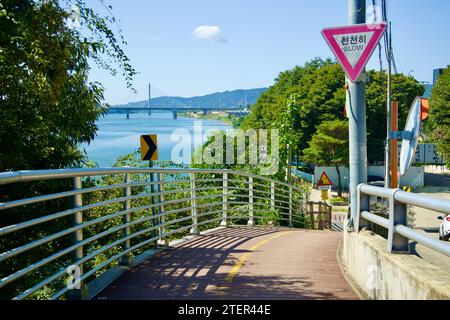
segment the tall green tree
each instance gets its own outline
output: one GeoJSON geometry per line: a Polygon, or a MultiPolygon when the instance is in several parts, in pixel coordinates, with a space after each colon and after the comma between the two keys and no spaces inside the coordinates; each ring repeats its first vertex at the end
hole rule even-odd
{"type": "Polygon", "coordinates": [[[340,198],[342,195],[342,186],[340,166],[347,166],[349,159],[349,154],[348,125],[348,121],[337,119],[335,120],[322,122],[318,127],[316,132],[309,143],[309,148],[305,149],[303,153],[303,160],[318,165],[333,165],[336,169],[338,180],[338,194],[340,198]]]}
{"type": "Polygon", "coordinates": [[[450,66],[443,70],[445,71],[438,79],[431,92],[430,103],[429,117],[425,128],[428,136],[428,140],[436,145],[437,151],[443,157],[447,167],[450,168],[450,66]]]}
{"type": "MultiPolygon", "coordinates": [[[[367,114],[367,129],[368,161],[372,164],[384,161],[384,143],[386,139],[387,123],[386,103],[387,97],[386,84],[387,86],[387,73],[371,70],[367,72],[366,94],[367,114]]],[[[404,127],[409,110],[415,97],[422,96],[425,90],[424,86],[411,76],[407,76],[401,73],[392,75],[392,97],[398,101],[399,128],[402,129],[404,127]]]]}
{"type": "MultiPolygon", "coordinates": [[[[280,135],[296,144],[295,148],[301,157],[303,151],[307,148],[318,127],[322,122],[339,119],[344,120],[345,90],[345,76],[340,66],[331,60],[324,60],[316,58],[302,66],[297,66],[291,70],[281,72],[275,80],[275,84],[266,91],[251,108],[251,112],[242,124],[242,128],[280,128],[282,124],[287,124],[295,133],[285,130],[280,130],[280,135]],[[284,118],[289,117],[289,122],[284,118]]],[[[384,160],[384,142],[386,138],[386,93],[387,77],[385,72],[367,71],[366,95],[367,113],[368,159],[370,163],[380,162],[384,160]]],[[[423,94],[425,87],[412,77],[401,74],[394,74],[392,82],[393,96],[399,101],[399,126],[403,126],[410,106],[415,97],[423,94]]],[[[285,159],[281,159],[280,164],[285,163],[285,159]]],[[[285,146],[279,145],[282,151],[285,146]]],[[[282,152],[283,156],[288,152],[282,152]]]]}
{"type": "MultiPolygon", "coordinates": [[[[107,15],[100,16],[80,0],[0,0],[0,120],[0,171],[27,169],[63,168],[82,164],[84,157],[78,146],[82,143],[88,143],[94,138],[97,128],[95,122],[105,110],[102,84],[88,80],[90,65],[94,64],[109,71],[113,76],[121,72],[128,87],[132,90],[132,82],[135,72],[122,48],[125,44],[119,30],[113,32],[110,26],[118,27],[110,13],[110,8],[106,6],[107,15]],[[79,26],[75,28],[69,26],[78,22],[79,26]]],[[[0,203],[19,199],[64,191],[72,188],[70,179],[61,179],[0,186],[0,203]]],[[[2,211],[1,226],[16,224],[45,215],[66,210],[72,206],[72,200],[68,197],[2,211]]],[[[53,254],[56,248],[66,248],[72,244],[71,238],[63,237],[2,262],[0,266],[0,279],[53,254]]],[[[72,225],[71,217],[64,217],[42,227],[21,229],[20,236],[13,234],[0,237],[0,252],[5,252],[29,242],[46,237],[72,225]]],[[[1,290],[0,298],[13,297],[19,292],[18,288],[27,289],[60,269],[71,256],[64,256],[54,264],[43,267],[1,290]]],[[[46,291],[47,287],[35,297],[48,297],[50,293],[46,291]]]]}
{"type": "Polygon", "coordinates": [[[115,25],[115,20],[111,15],[100,16],[79,0],[69,1],[45,0],[1,0],[0,5],[0,97],[0,117],[2,121],[0,128],[0,171],[26,169],[42,169],[78,166],[83,160],[83,154],[79,149],[80,143],[89,143],[95,136],[97,128],[95,122],[105,111],[102,84],[88,81],[90,62],[110,71],[113,76],[121,70],[130,89],[135,72],[121,47],[126,43],[111,30],[110,25],[115,25]],[[69,24],[76,20],[80,22],[79,28],[70,28],[69,24]]]}

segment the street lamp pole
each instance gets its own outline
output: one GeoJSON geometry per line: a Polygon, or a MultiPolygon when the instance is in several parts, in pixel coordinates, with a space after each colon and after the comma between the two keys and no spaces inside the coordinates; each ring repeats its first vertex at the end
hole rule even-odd
{"type": "MultiPolygon", "coordinates": [[[[357,213],[357,188],[358,184],[367,182],[367,148],[366,125],[366,100],[365,87],[366,75],[363,71],[360,77],[356,82],[347,80],[348,85],[349,103],[349,162],[350,184],[350,206],[351,218],[350,222],[352,225],[355,221],[357,213]]],[[[349,24],[361,24],[366,22],[366,0],[348,0],[348,12],[349,24]]]]}

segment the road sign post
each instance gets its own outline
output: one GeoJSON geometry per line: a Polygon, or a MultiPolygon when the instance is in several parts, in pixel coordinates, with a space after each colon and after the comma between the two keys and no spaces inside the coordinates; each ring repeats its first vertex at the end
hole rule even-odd
{"type": "Polygon", "coordinates": [[[325,189],[321,190],[321,197],[322,201],[327,202],[329,198],[329,192],[328,194],[329,190],[328,189],[325,189]]]}
{"type": "Polygon", "coordinates": [[[349,26],[322,29],[322,34],[342,67],[346,73],[347,77],[346,84],[348,88],[347,93],[347,104],[346,109],[349,120],[349,161],[350,183],[350,207],[351,217],[350,224],[353,225],[357,214],[357,188],[358,184],[367,182],[367,155],[365,79],[365,67],[383,34],[386,28],[386,23],[365,24],[366,18],[366,0],[348,0],[349,26]]]}
{"type": "MultiPolygon", "coordinates": [[[[140,135],[141,160],[149,160],[149,167],[152,168],[154,160],[158,160],[157,135],[155,134],[151,134],[147,135],[140,135]]],[[[150,180],[151,204],[153,205],[155,204],[155,199],[154,195],[155,191],[155,182],[154,173],[150,173],[150,180]]],[[[152,215],[156,218],[157,212],[156,206],[153,206],[152,209],[152,215]]],[[[158,224],[158,219],[154,218],[153,221],[154,226],[158,224]]],[[[156,228],[153,232],[156,237],[157,230],[156,228]]]]}

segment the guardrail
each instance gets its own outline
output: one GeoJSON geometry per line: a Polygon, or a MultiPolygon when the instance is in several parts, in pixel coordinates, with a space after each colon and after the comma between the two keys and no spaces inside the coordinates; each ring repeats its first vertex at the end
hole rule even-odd
{"type": "Polygon", "coordinates": [[[108,272],[138,263],[154,253],[158,246],[164,246],[171,240],[220,226],[227,226],[231,222],[252,225],[260,223],[286,225],[292,227],[305,227],[309,223],[305,218],[306,197],[303,189],[264,177],[242,172],[223,170],[136,168],[106,168],[102,169],[72,169],[25,171],[0,173],[0,188],[9,188],[38,190],[46,180],[58,181],[67,188],[50,194],[36,192],[34,196],[10,200],[0,204],[0,280],[1,298],[25,299],[48,298],[53,299],[90,297],[109,281],[114,279],[108,272]],[[71,287],[67,285],[68,281],[75,285],[71,287]]]}
{"type": "Polygon", "coordinates": [[[450,244],[444,242],[430,237],[423,233],[407,227],[407,205],[412,205],[436,211],[443,214],[450,214],[450,201],[402,191],[399,189],[390,189],[364,184],[358,185],[358,202],[357,217],[355,223],[355,230],[359,230],[365,227],[369,227],[369,221],[388,230],[387,249],[388,253],[409,253],[409,240],[412,240],[427,247],[447,256],[450,256],[450,244]],[[370,212],[370,196],[374,196],[387,198],[389,202],[388,213],[389,217],[388,219],[370,212]]]}

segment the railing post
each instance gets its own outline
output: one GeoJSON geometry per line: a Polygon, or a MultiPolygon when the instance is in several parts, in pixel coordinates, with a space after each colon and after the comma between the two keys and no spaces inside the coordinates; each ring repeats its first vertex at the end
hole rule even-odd
{"type": "Polygon", "coordinates": [[[324,229],[323,224],[323,202],[321,201],[319,201],[318,206],[318,229],[322,230],[324,229]]]}
{"type": "Polygon", "coordinates": [[[275,182],[273,181],[271,181],[271,210],[274,211],[275,211],[275,182]]]}
{"type": "Polygon", "coordinates": [[[252,226],[254,225],[254,214],[253,209],[254,211],[253,202],[253,177],[249,176],[248,178],[249,196],[249,219],[247,225],[252,226]]]}
{"type": "MultiPolygon", "coordinates": [[[[78,300],[85,299],[87,295],[86,288],[84,285],[84,281],[80,281],[74,278],[75,281],[79,281],[79,285],[69,291],[68,295],[68,299],[78,300]]],[[[74,250],[72,256],[72,260],[74,264],[83,258],[83,247],[81,246],[74,250]]],[[[76,244],[83,241],[83,229],[78,229],[73,234],[73,243],[76,244]]],[[[83,212],[78,212],[73,215],[73,226],[77,226],[83,223],[83,212]]],[[[73,198],[73,207],[76,208],[83,206],[82,199],[82,194],[76,194],[73,198]]],[[[73,190],[78,190],[82,189],[82,182],[81,177],[73,177],[73,190]]],[[[79,271],[77,276],[83,276],[83,264],[78,264],[79,271]]]]}
{"type": "Polygon", "coordinates": [[[400,190],[393,190],[389,197],[389,219],[388,240],[387,249],[389,253],[395,252],[396,253],[409,253],[409,243],[408,239],[395,232],[395,225],[407,225],[407,205],[399,202],[395,200],[395,193],[400,190]]]}
{"type": "Polygon", "coordinates": [[[306,193],[303,193],[302,200],[302,204],[303,214],[306,215],[307,211],[307,197],[306,193]]]}
{"type": "Polygon", "coordinates": [[[292,188],[293,187],[289,186],[289,227],[293,228],[292,217],[292,188]]]}
{"type": "Polygon", "coordinates": [[[302,198],[302,214],[303,218],[302,219],[303,223],[303,227],[305,228],[307,227],[306,222],[307,224],[306,218],[307,220],[307,197],[306,193],[303,193],[302,198]]]}
{"type": "Polygon", "coordinates": [[[357,186],[357,206],[356,219],[354,222],[355,231],[358,232],[362,229],[364,228],[368,228],[369,226],[369,222],[361,217],[361,212],[364,211],[369,211],[370,205],[370,197],[362,192],[361,193],[361,188],[364,184],[361,184],[357,186]]]}
{"type": "Polygon", "coordinates": [[[328,219],[328,228],[331,229],[332,223],[332,205],[328,204],[327,205],[327,209],[328,213],[327,211],[328,219]]]}
{"type": "Polygon", "coordinates": [[[310,216],[311,229],[314,230],[315,230],[315,226],[314,211],[314,203],[313,201],[309,201],[308,204],[310,216]]]}
{"type": "MultiPolygon", "coordinates": [[[[127,197],[131,196],[131,187],[127,184],[130,184],[131,180],[131,174],[127,173],[126,172],[124,181],[126,185],[124,189],[124,196],[127,197]]],[[[120,260],[120,264],[126,266],[128,266],[132,264],[132,257],[130,253],[127,254],[122,256],[120,260]]],[[[122,223],[125,224],[131,222],[131,213],[127,213],[122,216],[122,223]]],[[[129,210],[131,207],[131,201],[128,199],[124,201],[124,210],[129,210]]],[[[123,229],[123,237],[126,237],[130,235],[130,227],[128,226],[123,229]]],[[[126,240],[123,244],[123,250],[126,250],[130,248],[130,240],[126,240]]]]}
{"type": "Polygon", "coordinates": [[[227,227],[228,225],[228,179],[228,172],[223,172],[223,207],[222,220],[220,225],[223,226],[227,227]]]}
{"type": "MultiPolygon", "coordinates": [[[[159,198],[160,208],[160,212],[159,224],[162,225],[165,223],[165,216],[160,214],[163,214],[165,211],[163,203],[164,203],[164,196],[163,192],[164,186],[163,188],[164,174],[162,173],[158,173],[158,192],[160,193],[159,198]]],[[[157,242],[158,246],[167,246],[168,244],[167,240],[164,236],[165,232],[165,226],[161,226],[159,229],[159,238],[157,242]]]]}
{"type": "Polygon", "coordinates": [[[196,190],[195,177],[195,173],[191,171],[190,175],[190,179],[191,197],[191,202],[192,210],[191,208],[192,222],[193,225],[190,231],[191,234],[199,234],[197,223],[198,223],[197,212],[196,190]]]}
{"type": "MultiPolygon", "coordinates": [[[[155,180],[154,173],[152,172],[150,172],[150,178],[151,204],[154,205],[155,203],[155,195],[154,197],[155,189],[155,180]]],[[[158,220],[156,217],[158,211],[156,206],[152,206],[152,215],[153,217],[152,222],[153,226],[156,226],[158,224],[158,220]]],[[[156,236],[158,231],[156,229],[152,231],[153,237],[155,237],[156,236]]],[[[150,164],[151,168],[153,166],[151,161],[150,160],[151,166],[150,164]]]]}

